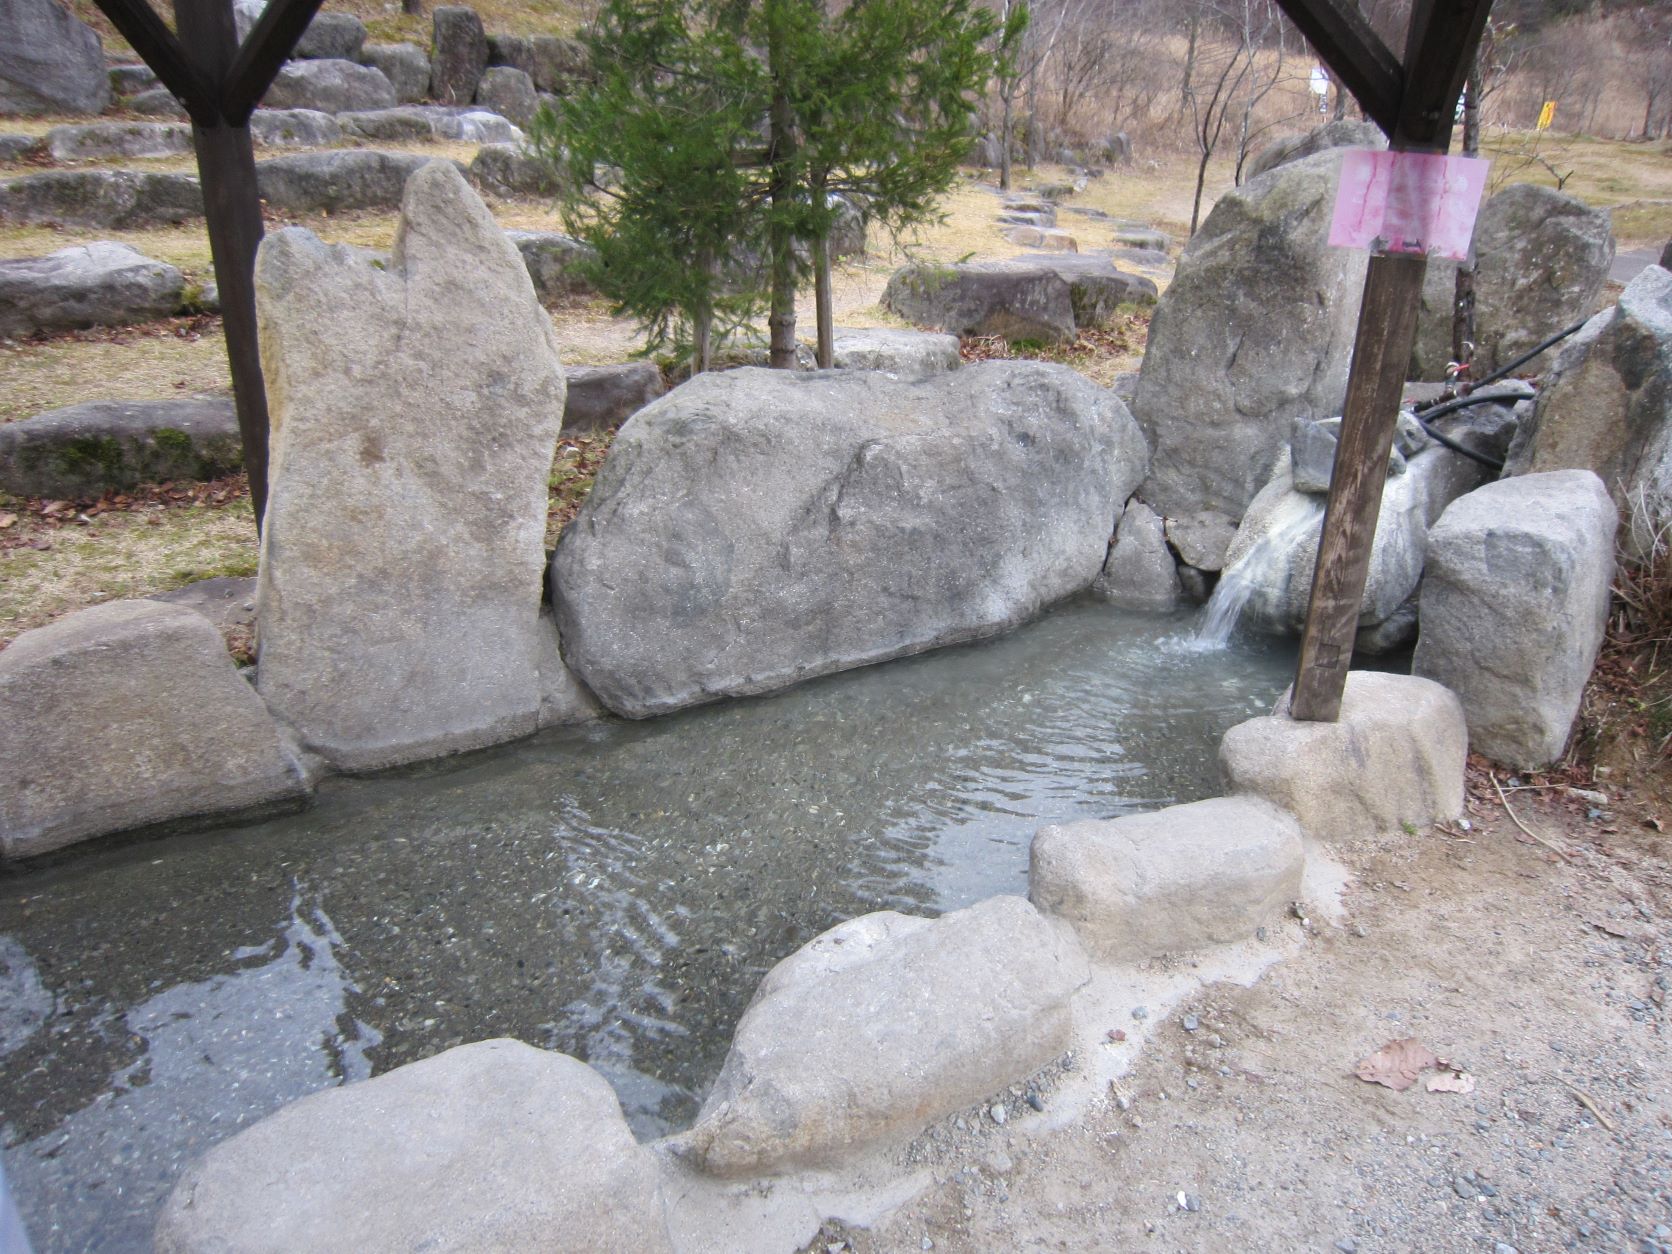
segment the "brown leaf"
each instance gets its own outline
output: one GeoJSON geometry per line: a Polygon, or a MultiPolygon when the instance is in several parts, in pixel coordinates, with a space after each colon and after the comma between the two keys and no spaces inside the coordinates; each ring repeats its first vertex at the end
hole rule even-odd
{"type": "Polygon", "coordinates": [[[14,513],[7,512],[5,513],[0,513],[0,529],[5,529],[14,526],[18,520],[18,516],[14,513]]]}
{"type": "Polygon", "coordinates": [[[1472,1093],[1475,1089],[1475,1078],[1467,1072],[1455,1070],[1448,1070],[1440,1074],[1429,1078],[1425,1084],[1428,1092],[1446,1092],[1462,1094],[1472,1093]]]}
{"type": "Polygon", "coordinates": [[[1356,1075],[1362,1080],[1383,1085],[1395,1091],[1404,1091],[1415,1083],[1421,1071],[1437,1066],[1440,1060],[1416,1038],[1406,1038],[1390,1042],[1357,1065],[1356,1075]]]}

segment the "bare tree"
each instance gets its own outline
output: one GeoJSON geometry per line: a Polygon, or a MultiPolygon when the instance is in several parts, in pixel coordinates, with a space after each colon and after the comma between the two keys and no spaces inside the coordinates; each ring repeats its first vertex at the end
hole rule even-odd
{"type": "Polygon", "coordinates": [[[1208,164],[1221,143],[1228,121],[1234,116],[1249,117],[1251,93],[1260,98],[1266,93],[1256,85],[1266,72],[1260,67],[1262,53],[1267,44],[1279,36],[1283,16],[1272,0],[1196,0],[1203,27],[1203,39],[1197,53],[1202,72],[1200,82],[1189,85],[1187,96],[1192,134],[1199,156],[1190,230],[1193,235],[1198,227],[1208,164]]]}

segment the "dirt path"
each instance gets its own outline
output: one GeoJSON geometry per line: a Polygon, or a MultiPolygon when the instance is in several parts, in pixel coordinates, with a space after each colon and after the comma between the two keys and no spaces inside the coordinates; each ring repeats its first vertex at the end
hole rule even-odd
{"type": "Polygon", "coordinates": [[[1672,1118],[1661,997],[1672,970],[1667,938],[1672,882],[1663,841],[1635,801],[1587,818],[1590,803],[1557,794],[1512,793],[1512,804],[1528,825],[1575,851],[1570,862],[1520,834],[1481,775],[1471,779],[1471,830],[1428,830],[1333,850],[1353,871],[1341,923],[1286,921],[1305,943],[1251,988],[1211,985],[1160,1025],[1130,1072],[1064,1130],[1043,1131],[1052,1111],[1001,1127],[982,1117],[931,1135],[917,1147],[936,1183],[871,1231],[828,1225],[807,1249],[825,1254],[918,1250],[1298,1250],[1419,1251],[1672,1250],[1672,1118]],[[1475,1079],[1473,1093],[1394,1091],[1356,1079],[1355,1064],[1389,1041],[1414,1036],[1475,1079]]]}

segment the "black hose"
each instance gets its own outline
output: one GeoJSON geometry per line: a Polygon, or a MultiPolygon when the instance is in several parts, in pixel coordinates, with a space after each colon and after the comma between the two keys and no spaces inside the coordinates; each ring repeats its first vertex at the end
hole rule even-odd
{"type": "Polygon", "coordinates": [[[1425,433],[1446,448],[1493,470],[1502,472],[1504,463],[1460,444],[1430,426],[1428,421],[1465,408],[1488,403],[1515,403],[1528,398],[1524,394],[1514,393],[1483,394],[1473,392],[1467,396],[1431,405],[1426,411],[1414,411],[1413,415],[1425,433]]]}
{"type": "MultiPolygon", "coordinates": [[[[1590,319],[1586,318],[1545,340],[1529,351],[1519,356],[1478,382],[1470,384],[1471,392],[1490,385],[1502,379],[1540,354],[1580,330],[1590,319]]],[[[1448,402],[1435,401],[1416,409],[1418,416],[1448,402]]]]}

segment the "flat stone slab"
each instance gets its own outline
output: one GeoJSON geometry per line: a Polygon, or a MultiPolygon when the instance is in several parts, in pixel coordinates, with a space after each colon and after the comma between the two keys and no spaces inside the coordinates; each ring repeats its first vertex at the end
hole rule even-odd
{"type": "Polygon", "coordinates": [[[1070,233],[1063,230],[1030,226],[1014,226],[1004,232],[1005,238],[1014,244],[1060,252],[1078,252],[1078,243],[1070,233]]]}
{"type": "Polygon", "coordinates": [[[347,149],[334,151],[302,153],[267,159],[256,164],[257,182],[261,197],[274,209],[296,213],[395,208],[400,205],[407,180],[432,159],[418,154],[347,149]]]}
{"type": "Polygon", "coordinates": [[[856,1149],[908,1139],[934,1120],[1030,1075],[1068,1048],[1071,1026],[1069,999],[1091,976],[1080,946],[1019,897],[1000,896],[932,920],[887,911],[861,916],[823,933],[768,972],[738,1027],[722,1071],[692,1130],[669,1141],[672,1151],[710,1174],[726,1177],[837,1165],[856,1149]]]}
{"type": "Polygon", "coordinates": [[[49,130],[44,139],[45,147],[54,160],[63,163],[92,160],[172,156],[192,152],[191,128],[187,125],[164,122],[102,122],[90,124],[57,126],[49,130]]]}
{"type": "Polygon", "coordinates": [[[964,337],[998,335],[1010,340],[1040,340],[1048,343],[1071,342],[1077,331],[1068,283],[1052,271],[997,263],[947,265],[913,264],[900,268],[889,280],[881,302],[884,308],[916,326],[964,337]]]}
{"type": "Polygon", "coordinates": [[[338,142],[343,137],[343,128],[332,114],[310,109],[258,109],[251,116],[250,126],[253,142],[258,146],[284,148],[303,148],[324,147],[338,142]]]}
{"type": "Polygon", "coordinates": [[[1152,228],[1121,226],[1115,229],[1111,240],[1116,246],[1159,253],[1165,256],[1171,246],[1171,239],[1165,233],[1152,228]]]}
{"type": "Polygon", "coordinates": [[[1262,797],[1296,816],[1304,830],[1318,840],[1347,840],[1395,831],[1405,824],[1425,825],[1461,815],[1468,736],[1462,706],[1453,692],[1429,679],[1355,670],[1348,675],[1340,716],[1334,723],[1296,721],[1288,717],[1289,694],[1283,695],[1274,714],[1236,724],[1222,739],[1218,758],[1228,791],[1262,797]]]}
{"type": "MultiPolygon", "coordinates": [[[[506,235],[514,243],[525,262],[537,295],[542,302],[548,303],[566,296],[592,291],[592,286],[583,273],[583,266],[596,259],[596,251],[590,246],[564,233],[517,230],[507,230],[506,235]]],[[[473,169],[472,180],[480,185],[479,173],[473,169]]]]}
{"type": "Polygon", "coordinates": [[[146,483],[178,479],[207,480],[231,473],[242,466],[242,444],[233,402],[230,398],[147,402],[99,401],[66,407],[0,426],[0,489],[25,497],[85,498],[146,483]]]}
{"type": "Polygon", "coordinates": [[[659,369],[653,362],[643,361],[613,365],[565,368],[567,391],[562,430],[566,434],[601,431],[617,427],[634,413],[663,395],[667,390],[659,369]]]}
{"type": "Polygon", "coordinates": [[[194,177],[184,174],[97,169],[45,171],[0,182],[0,220],[31,224],[52,224],[127,229],[180,223],[203,216],[202,190],[194,177]]]}
{"type": "Polygon", "coordinates": [[[957,336],[931,332],[884,329],[845,329],[836,327],[833,338],[833,365],[840,369],[876,370],[903,378],[916,379],[926,378],[956,369],[962,364],[957,336]]]}
{"type": "Polygon", "coordinates": [[[194,582],[169,591],[151,595],[146,599],[191,609],[207,618],[220,629],[253,625],[255,618],[256,579],[252,577],[220,576],[194,582]]]}
{"type": "Polygon", "coordinates": [[[398,104],[393,86],[380,70],[345,59],[293,60],[281,67],[263,99],[266,107],[282,109],[311,109],[334,114],[351,111],[390,108],[398,104]]]}
{"type": "Polygon", "coordinates": [[[1420,633],[1412,670],[1457,692],[1475,750],[1515,768],[1536,769],[1557,760],[1564,751],[1605,632],[1613,571],[1617,511],[1601,480],[1589,470],[1565,470],[1500,479],[1452,502],[1429,533],[1427,563],[1420,598],[1420,633]]]}
{"type": "Polygon", "coordinates": [[[130,246],[108,240],[64,248],[44,257],[0,261],[0,337],[16,338],[36,333],[151,321],[180,311],[185,281],[177,267],[146,257],[130,246]]]}
{"type": "Polygon", "coordinates": [[[653,1153],[635,1143],[608,1082],[582,1062],[506,1039],[467,1044],[363,1082],[323,1090],[289,1105],[216,1147],[188,1169],[163,1208],[154,1236],[156,1254],[247,1254],[303,1250],[326,1254],[382,1250],[466,1251],[519,1250],[671,1251],[653,1153]]]}
{"type": "Polygon", "coordinates": [[[470,175],[473,184],[485,193],[503,199],[552,199],[562,190],[562,183],[556,171],[538,158],[519,142],[484,143],[471,162],[470,175]]]}
{"type": "Polygon", "coordinates": [[[814,676],[992,635],[1089,586],[1102,565],[1115,518],[1145,464],[1137,429],[1119,399],[1063,366],[1011,361],[984,363],[916,382],[868,371],[735,370],[698,375],[625,423],[586,503],[558,542],[551,583],[567,660],[606,706],[625,717],[645,717],[713,699],[770,691],[814,676]]]}
{"type": "Polygon", "coordinates": [[[1042,912],[1068,920],[1091,955],[1105,962],[1137,962],[1161,955],[1246,939],[1298,897],[1304,862],[1303,831],[1294,816],[1259,797],[1215,798],[1110,820],[1088,820],[1040,829],[1030,848],[1030,899],[1042,912]]]}
{"type": "Polygon", "coordinates": [[[240,677],[214,625],[190,609],[147,601],[115,601],[83,610],[19,636],[0,656],[0,859],[32,857],[103,835],[191,817],[254,813],[299,806],[309,793],[308,781],[292,749],[252,688],[240,677]]]}

